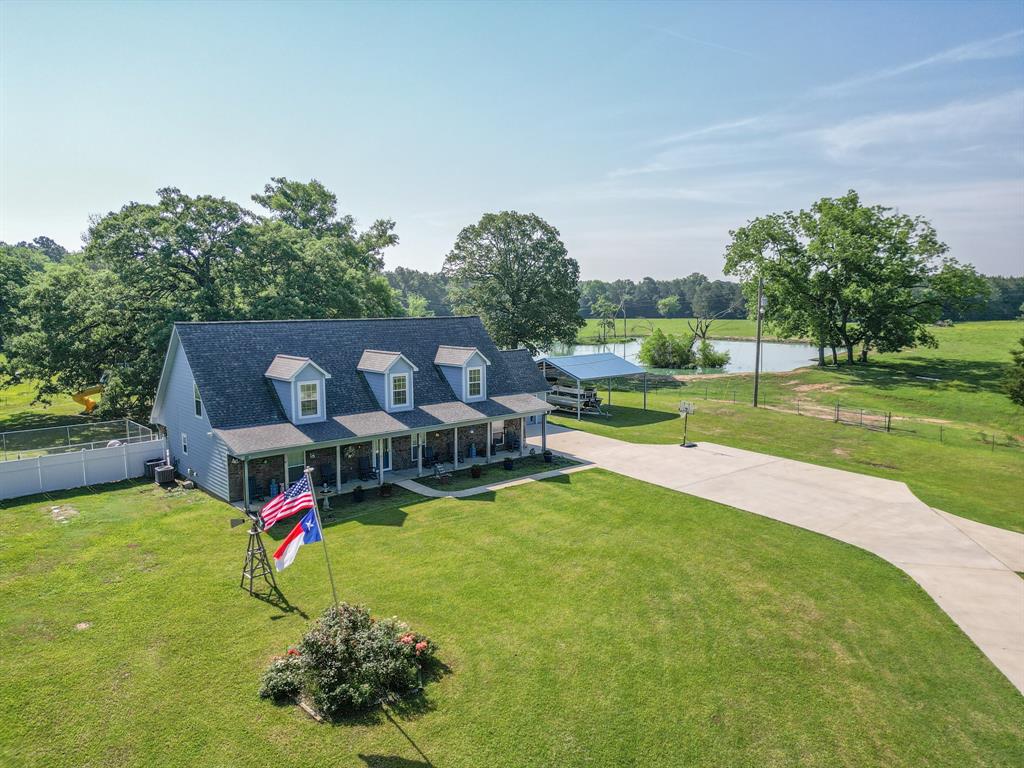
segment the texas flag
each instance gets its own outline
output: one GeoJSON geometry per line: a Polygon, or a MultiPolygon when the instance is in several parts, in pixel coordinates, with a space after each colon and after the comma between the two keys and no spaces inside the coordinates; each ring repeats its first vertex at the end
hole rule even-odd
{"type": "Polygon", "coordinates": [[[276,571],[281,571],[293,562],[301,545],[322,541],[322,534],[315,510],[310,510],[292,530],[274,553],[276,571]]]}

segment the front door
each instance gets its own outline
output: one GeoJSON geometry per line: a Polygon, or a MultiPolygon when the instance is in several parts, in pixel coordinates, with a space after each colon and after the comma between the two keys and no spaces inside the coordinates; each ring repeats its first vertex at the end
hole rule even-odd
{"type": "Polygon", "coordinates": [[[379,446],[380,453],[378,454],[376,464],[379,472],[391,471],[391,438],[385,438],[380,441],[379,446]]]}

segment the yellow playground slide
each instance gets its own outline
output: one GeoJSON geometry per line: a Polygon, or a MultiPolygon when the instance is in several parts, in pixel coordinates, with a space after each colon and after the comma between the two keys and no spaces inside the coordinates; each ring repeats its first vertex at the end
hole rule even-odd
{"type": "Polygon", "coordinates": [[[103,385],[95,385],[84,389],[72,395],[72,399],[83,406],[86,414],[91,414],[97,406],[96,400],[90,396],[101,393],[103,389],[103,385]]]}

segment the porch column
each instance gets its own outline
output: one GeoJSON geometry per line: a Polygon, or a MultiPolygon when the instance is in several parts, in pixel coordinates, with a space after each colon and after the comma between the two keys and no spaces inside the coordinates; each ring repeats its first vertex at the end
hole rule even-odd
{"type": "Polygon", "coordinates": [[[492,422],[488,420],[486,423],[485,437],[486,443],[485,463],[490,463],[491,456],[492,432],[492,422]]]}
{"type": "Polygon", "coordinates": [[[526,416],[520,418],[520,457],[525,456],[526,440],[526,416]]]}
{"type": "Polygon", "coordinates": [[[456,469],[458,468],[459,451],[458,446],[458,426],[453,427],[454,440],[453,441],[453,454],[452,460],[453,468],[456,469]]]}
{"type": "Polygon", "coordinates": [[[244,511],[248,513],[250,506],[249,487],[248,483],[249,479],[249,461],[247,457],[243,463],[243,495],[244,511]]]}
{"type": "Polygon", "coordinates": [[[422,461],[425,444],[426,432],[417,433],[417,441],[418,445],[417,456],[417,465],[418,477],[422,477],[422,461]]]}
{"type": "Polygon", "coordinates": [[[282,491],[286,490],[289,486],[289,471],[287,453],[283,454],[284,466],[284,483],[282,491]]]}
{"type": "Polygon", "coordinates": [[[336,476],[336,493],[340,494],[341,488],[341,448],[340,444],[336,446],[335,478],[336,476]]]}
{"type": "Polygon", "coordinates": [[[541,426],[542,448],[542,453],[547,450],[546,437],[546,423],[547,413],[541,415],[541,426]]]}
{"type": "Polygon", "coordinates": [[[383,485],[383,474],[384,470],[383,465],[383,438],[378,438],[376,442],[378,459],[378,469],[377,473],[378,475],[377,482],[378,486],[383,485]]]}

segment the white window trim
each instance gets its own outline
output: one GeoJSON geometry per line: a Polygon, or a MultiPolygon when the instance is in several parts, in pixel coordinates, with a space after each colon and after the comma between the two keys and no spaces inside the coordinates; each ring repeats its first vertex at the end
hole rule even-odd
{"type": "Polygon", "coordinates": [[[406,409],[412,407],[412,378],[410,373],[397,373],[389,375],[387,380],[388,388],[387,397],[389,410],[402,409],[406,409]],[[399,404],[394,403],[395,379],[403,378],[405,382],[406,402],[399,404]]]}
{"type": "Polygon", "coordinates": [[[321,387],[319,381],[302,381],[296,383],[295,391],[296,401],[296,420],[320,418],[321,414],[321,387]],[[315,388],[316,398],[315,396],[316,408],[315,413],[309,414],[302,414],[302,407],[303,400],[302,393],[302,386],[311,385],[315,388]]]}
{"type": "Polygon", "coordinates": [[[188,436],[186,432],[181,432],[180,437],[182,454],[187,455],[188,453],[188,436]]]}
{"type": "Polygon", "coordinates": [[[483,399],[485,398],[485,377],[484,368],[481,366],[472,366],[467,368],[466,373],[466,401],[472,400],[483,399]],[[480,372],[480,392],[475,395],[471,394],[470,389],[470,372],[475,370],[480,372]]]}
{"type": "Polygon", "coordinates": [[[197,383],[193,383],[194,415],[198,418],[203,418],[203,406],[197,383]],[[198,403],[198,409],[195,408],[198,403]]]}

